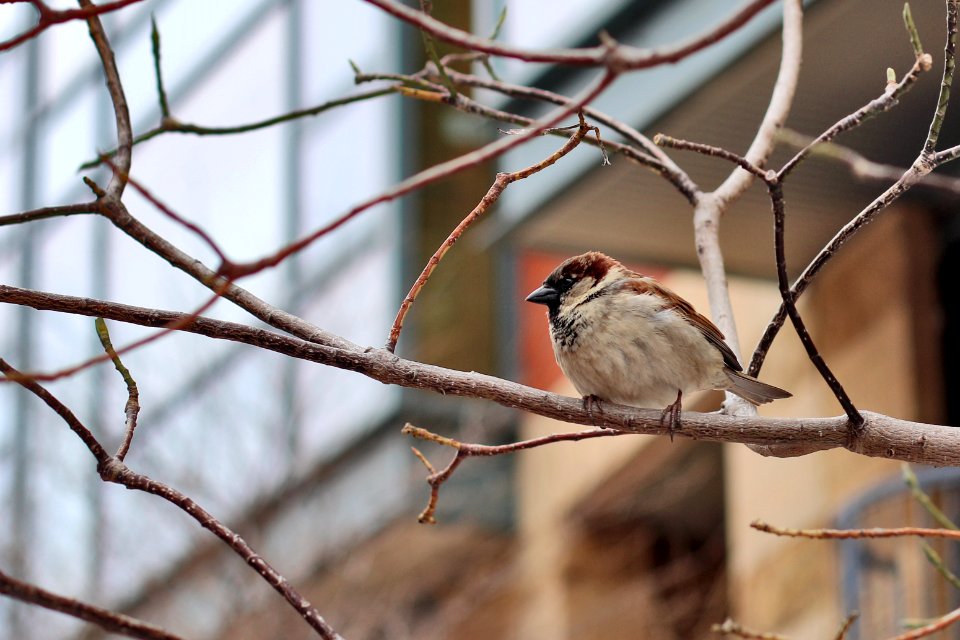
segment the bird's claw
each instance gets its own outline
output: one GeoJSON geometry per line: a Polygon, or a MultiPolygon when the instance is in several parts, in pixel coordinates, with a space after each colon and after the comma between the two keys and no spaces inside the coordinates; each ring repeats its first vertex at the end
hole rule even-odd
{"type": "Polygon", "coordinates": [[[675,431],[679,431],[681,423],[680,417],[681,413],[681,407],[682,391],[678,391],[677,399],[662,410],[660,422],[662,427],[665,426],[668,430],[668,434],[673,443],[675,431]]]}
{"type": "Polygon", "coordinates": [[[594,407],[596,407],[597,411],[601,419],[601,427],[602,425],[602,418],[603,414],[602,405],[602,399],[598,396],[593,394],[582,396],[583,409],[592,416],[594,407]]]}

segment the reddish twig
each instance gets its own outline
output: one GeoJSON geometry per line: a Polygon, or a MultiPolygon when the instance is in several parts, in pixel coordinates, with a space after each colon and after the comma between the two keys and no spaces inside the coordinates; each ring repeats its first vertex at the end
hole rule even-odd
{"type": "Polygon", "coordinates": [[[122,178],[156,208],[165,215],[193,233],[203,241],[217,256],[222,264],[216,273],[223,275],[231,271],[233,264],[226,256],[219,246],[207,232],[198,225],[188,220],[174,211],[153,194],[145,187],[128,174],[124,174],[107,156],[101,156],[101,161],[106,164],[117,174],[122,174],[122,178]]]}
{"type": "Polygon", "coordinates": [[[299,252],[320,238],[335,230],[358,215],[376,205],[390,201],[496,157],[538,135],[543,131],[555,125],[564,118],[578,111],[587,103],[594,99],[616,79],[618,72],[608,70],[567,104],[546,114],[520,135],[505,137],[469,153],[441,164],[435,165],[408,178],[384,192],[357,205],[341,216],[310,234],[282,248],[270,256],[247,263],[235,263],[229,273],[224,274],[236,279],[276,266],[290,256],[299,252]]]}
{"type": "MultiPolygon", "coordinates": [[[[114,226],[149,250],[212,291],[218,291],[221,280],[216,272],[174,245],[133,216],[121,201],[114,199],[100,200],[101,212],[114,226]]],[[[314,343],[325,344],[348,350],[360,348],[348,340],[323,330],[301,318],[267,303],[242,287],[232,284],[222,291],[222,297],[232,302],[268,325],[314,343]]]]}
{"type": "Polygon", "coordinates": [[[5,379],[16,383],[36,396],[61,417],[68,426],[81,440],[97,461],[98,465],[106,462],[110,456],[93,434],[73,413],[54,396],[31,377],[20,372],[0,357],[0,370],[4,375],[5,379]]]}
{"type": "Polygon", "coordinates": [[[741,638],[745,640],[788,640],[785,636],[773,633],[756,631],[743,626],[735,622],[731,618],[727,618],[722,624],[715,624],[711,626],[711,631],[726,636],[733,636],[741,638]]]}
{"type": "Polygon", "coordinates": [[[753,0],[729,18],[693,39],[660,49],[645,49],[619,44],[608,43],[593,47],[578,49],[557,49],[541,51],[532,51],[475,35],[449,26],[420,11],[413,9],[394,0],[366,0],[384,11],[412,25],[438,39],[462,48],[491,55],[514,58],[530,62],[541,62],[583,66],[603,66],[617,72],[639,69],[677,62],[711,45],[737,30],[770,4],[774,0],[753,0]]]}
{"type": "Polygon", "coordinates": [[[53,593],[28,583],[16,579],[0,571],[0,593],[19,601],[62,613],[92,623],[109,632],[144,640],[184,640],[181,636],[173,634],[159,627],[131,617],[53,593]]]}
{"type": "Polygon", "coordinates": [[[412,451],[425,466],[430,474],[427,479],[431,489],[431,494],[426,507],[417,518],[420,523],[436,524],[435,516],[439,495],[440,486],[449,478],[464,459],[468,457],[485,457],[509,454],[558,442],[569,442],[602,437],[611,437],[629,434],[631,432],[605,428],[596,428],[576,432],[558,433],[523,441],[499,445],[485,445],[462,442],[436,434],[408,423],[402,428],[401,433],[412,437],[450,447],[456,450],[455,456],[445,468],[438,472],[422,453],[418,449],[411,447],[412,451]]]}
{"type": "Polygon", "coordinates": [[[385,347],[389,352],[394,352],[407,314],[418,295],[450,248],[459,240],[463,233],[493,206],[503,192],[510,184],[526,178],[552,165],[579,145],[582,139],[591,131],[595,132],[599,143],[599,128],[588,126],[581,111],[579,117],[579,125],[574,133],[562,147],[548,157],[537,163],[520,170],[508,173],[498,173],[493,183],[476,207],[462,220],[430,258],[399,307],[396,317],[389,334],[385,347]]]}
{"type": "Polygon", "coordinates": [[[759,531],[785,537],[800,537],[814,539],[858,539],[908,537],[912,536],[925,538],[930,537],[960,540],[960,531],[950,529],[911,527],[885,528],[871,528],[840,530],[834,529],[797,529],[777,527],[756,519],[750,526],[759,531]]]}
{"type": "Polygon", "coordinates": [[[847,616],[841,624],[833,640],[845,640],[847,634],[860,615],[858,611],[854,611],[847,615],[847,616]]]}
{"type": "Polygon", "coordinates": [[[927,637],[944,629],[960,620],[960,608],[959,608],[935,620],[929,624],[924,626],[896,636],[890,640],[915,640],[927,637]]]}
{"type": "Polygon", "coordinates": [[[172,332],[185,329],[211,307],[221,296],[224,290],[232,284],[229,280],[222,280],[217,287],[213,296],[197,309],[188,314],[181,314],[177,320],[168,325],[162,326],[160,331],[130,343],[112,353],[106,353],[88,359],[78,364],[49,373],[35,372],[17,373],[0,382],[10,381],[19,383],[23,380],[49,382],[58,380],[75,374],[94,365],[102,363],[151,343],[172,332]]]}
{"type": "Polygon", "coordinates": [[[0,52],[12,49],[33,38],[54,25],[75,20],[83,20],[93,16],[118,10],[143,0],[120,0],[99,5],[88,5],[78,9],[53,10],[39,0],[31,0],[31,4],[38,10],[38,20],[36,25],[26,31],[0,43],[0,52]]]}

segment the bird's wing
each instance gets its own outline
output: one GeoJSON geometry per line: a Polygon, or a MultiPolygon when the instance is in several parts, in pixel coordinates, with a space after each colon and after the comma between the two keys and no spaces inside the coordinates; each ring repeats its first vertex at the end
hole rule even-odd
{"type": "Polygon", "coordinates": [[[683,316],[700,331],[710,344],[720,351],[727,366],[735,371],[743,371],[742,366],[734,353],[726,342],[723,334],[711,321],[696,311],[691,304],[652,278],[642,276],[629,279],[624,285],[641,294],[653,294],[665,300],[664,308],[674,310],[683,316]]]}

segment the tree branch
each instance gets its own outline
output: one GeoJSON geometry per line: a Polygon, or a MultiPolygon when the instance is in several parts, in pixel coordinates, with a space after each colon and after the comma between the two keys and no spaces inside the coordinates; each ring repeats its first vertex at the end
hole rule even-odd
{"type": "Polygon", "coordinates": [[[784,236],[785,232],[785,205],[782,188],[782,183],[775,171],[765,172],[748,160],[724,149],[710,145],[685,141],[659,135],[655,138],[658,143],[675,148],[695,151],[705,155],[721,158],[737,164],[748,174],[762,179],[767,187],[771,202],[774,219],[774,235],[775,257],[778,279],[778,286],[784,305],[809,358],[846,412],[851,421],[851,426],[855,431],[862,424],[863,418],[853,404],[840,382],[832,372],[817,349],[810,335],[791,295],[787,273],[784,236]]]}
{"type": "MultiPolygon", "coordinates": [[[[427,390],[441,394],[486,399],[508,407],[567,422],[634,433],[668,435],[659,410],[646,410],[605,403],[602,415],[584,408],[581,399],[569,398],[491,376],[454,370],[401,358],[383,349],[350,350],[337,348],[240,324],[200,317],[183,326],[181,330],[214,338],[243,343],[292,357],[356,372],[386,384],[427,390]]],[[[789,419],[685,412],[682,416],[682,429],[675,434],[689,439],[762,445],[802,445],[809,451],[814,449],[845,448],[858,454],[940,466],[949,465],[960,466],[960,430],[950,427],[912,422],[869,412],[862,412],[865,421],[861,432],[848,439],[848,417],[789,419]]],[[[0,285],[0,301],[28,306],[38,309],[99,317],[146,326],[157,327],[184,320],[187,314],[131,306],[91,299],[53,294],[0,285]]]]}
{"type": "MultiPolygon", "coordinates": [[[[830,261],[843,244],[905,192],[920,181],[942,162],[952,160],[957,156],[943,155],[928,151],[930,135],[936,136],[940,128],[935,123],[941,110],[939,105],[932,117],[930,131],[916,160],[895,182],[844,226],[814,258],[799,276],[790,290],[791,298],[796,302],[825,264],[830,261]]],[[[841,132],[856,126],[875,113],[888,108],[886,94],[900,95],[912,85],[919,73],[930,68],[932,61],[926,54],[918,57],[910,71],[895,88],[888,87],[884,95],[839,121],[819,137],[817,141],[828,141],[841,132]]],[[[787,315],[786,305],[781,305],[762,335],[754,351],[748,371],[750,375],[757,376],[766,356],[787,315]]],[[[948,36],[945,48],[945,64],[940,96],[949,96],[949,82],[952,78],[953,63],[957,30],[957,0],[948,0],[948,36]]],[[[779,171],[782,180],[797,163],[808,155],[812,145],[800,152],[779,171]]]]}
{"type": "Polygon", "coordinates": [[[264,258],[246,263],[235,263],[228,275],[234,280],[274,266],[307,247],[321,237],[328,234],[373,206],[390,201],[496,157],[538,135],[543,131],[554,126],[563,119],[576,112],[603,92],[619,76],[617,71],[606,71],[566,104],[549,112],[520,134],[502,138],[464,155],[428,168],[402,181],[384,192],[357,205],[330,223],[264,258]]]}
{"type": "Polygon", "coordinates": [[[942,538],[956,540],[960,540],[960,531],[948,529],[939,529],[915,527],[883,528],[851,529],[797,529],[777,527],[756,519],[750,526],[759,531],[785,537],[799,537],[813,539],[867,539],[905,537],[942,538]]]}
{"type": "Polygon", "coordinates": [[[184,640],[181,636],[175,635],[159,627],[128,616],[53,593],[28,583],[16,579],[0,571],[0,593],[20,601],[62,613],[94,624],[109,632],[144,640],[184,640]]]}
{"type": "Polygon", "coordinates": [[[117,132],[118,148],[116,165],[121,172],[115,172],[107,189],[107,194],[112,198],[120,199],[126,184],[126,176],[130,171],[132,159],[132,128],[129,111],[114,54],[94,6],[90,0],[79,0],[81,7],[87,11],[86,17],[90,35],[100,56],[109,95],[113,105],[117,132]]]}
{"type": "Polygon", "coordinates": [[[20,34],[0,43],[0,52],[12,49],[37,36],[51,26],[69,21],[86,19],[90,17],[118,10],[143,0],[119,0],[99,5],[89,5],[79,9],[52,10],[40,0],[32,0],[31,4],[38,10],[38,20],[35,26],[20,34]]]}
{"type": "Polygon", "coordinates": [[[445,468],[438,472],[420,451],[412,447],[413,452],[421,461],[430,473],[426,481],[432,490],[427,506],[418,517],[419,523],[436,524],[435,516],[439,495],[439,487],[447,481],[464,458],[480,456],[487,457],[507,454],[560,442],[570,442],[601,437],[610,437],[630,434],[627,432],[601,428],[595,428],[583,431],[567,433],[557,433],[529,440],[499,445],[486,445],[462,442],[436,434],[408,423],[401,430],[402,434],[450,447],[456,450],[455,456],[445,468]]]}
{"type": "MultiPolygon", "coordinates": [[[[103,481],[117,484],[157,496],[178,507],[223,541],[253,569],[299,613],[302,618],[326,640],[342,640],[313,606],[294,589],[284,577],[252,549],[246,541],[187,496],[165,484],[133,471],[117,458],[109,455],[93,434],[68,407],[42,386],[0,359],[0,370],[7,378],[19,384],[42,400],[65,421],[72,431],[77,434],[97,461],[97,471],[103,481]]],[[[190,316],[182,316],[181,322],[190,322],[190,316]]]]}
{"type": "Polygon", "coordinates": [[[129,450],[137,424],[138,415],[140,411],[138,386],[132,375],[121,360],[119,355],[113,347],[105,321],[101,318],[95,318],[96,330],[101,343],[127,387],[128,398],[124,411],[126,418],[125,422],[124,437],[115,455],[118,460],[123,461],[129,450]]]}
{"type": "Polygon", "coordinates": [[[852,436],[860,429],[864,421],[863,417],[854,405],[842,385],[828,366],[816,347],[796,306],[796,302],[790,290],[787,269],[785,251],[785,207],[782,188],[782,183],[775,173],[769,172],[766,182],[771,200],[774,217],[774,228],[776,263],[779,289],[783,303],[808,356],[844,410],[851,422],[852,436]]]}
{"type": "MultiPolygon", "coordinates": [[[[696,251],[707,290],[711,316],[737,358],[741,359],[741,346],[731,303],[725,266],[719,238],[721,217],[745,191],[753,180],[750,172],[735,170],[714,192],[701,194],[695,202],[693,218],[696,251]]],[[[782,34],[783,46],[778,74],[765,115],[745,157],[746,161],[757,167],[763,167],[773,149],[776,133],[782,127],[791,108],[799,75],[802,51],[803,12],[801,0],[784,0],[782,34]]],[[[727,391],[724,410],[744,415],[756,414],[756,407],[727,391]]]]}
{"type": "Polygon", "coordinates": [[[960,608],[959,608],[935,620],[931,623],[920,628],[898,635],[890,640],[916,640],[927,637],[944,629],[960,620],[960,608]]]}
{"type": "Polygon", "coordinates": [[[440,40],[468,50],[533,62],[555,63],[579,66],[602,66],[617,72],[646,68],[676,62],[715,43],[741,27],[774,0],[753,0],[729,18],[706,32],[688,41],[659,49],[644,49],[618,44],[613,46],[605,45],[579,49],[555,49],[536,52],[480,37],[449,26],[420,11],[415,10],[393,0],[366,0],[371,4],[440,40]]]}
{"type": "Polygon", "coordinates": [[[585,136],[592,131],[596,134],[599,143],[599,129],[587,125],[582,112],[579,112],[579,125],[575,132],[561,148],[540,162],[520,170],[508,173],[498,173],[493,183],[476,207],[462,220],[430,258],[400,306],[385,346],[388,351],[394,352],[400,335],[405,318],[416,298],[444,256],[470,226],[492,207],[506,188],[512,183],[526,178],[552,165],[579,145],[585,136]]]}

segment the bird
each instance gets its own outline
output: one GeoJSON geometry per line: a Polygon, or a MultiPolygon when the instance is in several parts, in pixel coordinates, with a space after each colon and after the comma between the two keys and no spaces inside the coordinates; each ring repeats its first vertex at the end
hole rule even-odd
{"type": "Polygon", "coordinates": [[[546,306],[550,335],[557,364],[581,396],[586,410],[605,401],[642,408],[662,409],[661,424],[668,419],[670,436],[679,427],[682,396],[689,392],[706,389],[727,390],[756,406],[791,396],[789,392],[747,375],[719,329],[688,302],[653,278],[627,269],[618,261],[600,252],[592,251],[564,260],[525,301],[546,306]]]}

